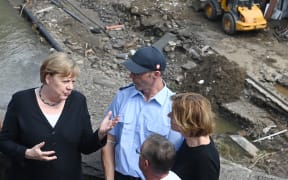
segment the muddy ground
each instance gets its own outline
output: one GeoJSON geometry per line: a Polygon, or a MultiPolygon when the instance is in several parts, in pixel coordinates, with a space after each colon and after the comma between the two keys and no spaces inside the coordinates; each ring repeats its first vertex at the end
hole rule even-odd
{"type": "MultiPolygon", "coordinates": [[[[287,128],[287,114],[272,107],[268,106],[267,99],[255,98],[255,92],[246,86],[245,79],[251,76],[264,87],[278,94],[287,103],[288,95],[282,94],[276,91],[274,85],[281,82],[281,86],[287,86],[288,50],[287,52],[288,41],[279,41],[273,34],[276,28],[287,25],[287,20],[277,21],[269,21],[269,27],[263,31],[251,32],[240,32],[233,36],[226,35],[222,32],[220,19],[215,22],[207,21],[203,16],[203,12],[198,12],[193,9],[190,1],[182,0],[160,0],[156,1],[140,0],[133,1],[129,0],[63,0],[59,7],[47,0],[37,1],[30,0],[26,7],[30,8],[33,13],[57,41],[61,47],[75,59],[81,67],[82,73],[77,83],[77,89],[83,92],[87,97],[94,128],[96,128],[108,104],[119,87],[126,85],[129,81],[129,74],[120,64],[136,49],[143,46],[156,44],[162,47],[167,59],[167,69],[164,77],[168,86],[176,92],[194,91],[205,95],[212,103],[216,114],[223,115],[230,121],[235,121],[243,128],[237,132],[221,133],[214,134],[221,156],[234,162],[242,164],[254,170],[263,172],[284,178],[288,178],[288,161],[287,157],[288,141],[287,133],[275,138],[255,144],[261,151],[258,156],[253,158],[242,152],[236,147],[232,146],[233,142],[227,137],[230,133],[242,135],[250,140],[266,135],[263,131],[264,126],[257,126],[244,124],[239,117],[221,110],[221,105],[243,99],[269,112],[269,116],[275,117],[277,128],[272,128],[271,133],[287,128]],[[125,28],[107,30],[106,26],[116,25],[122,24],[125,28]],[[73,14],[74,18],[69,15],[69,11],[73,14]]],[[[43,43],[47,43],[43,37],[38,37],[43,43]]],[[[85,161],[90,161],[88,156],[85,161]]]]}

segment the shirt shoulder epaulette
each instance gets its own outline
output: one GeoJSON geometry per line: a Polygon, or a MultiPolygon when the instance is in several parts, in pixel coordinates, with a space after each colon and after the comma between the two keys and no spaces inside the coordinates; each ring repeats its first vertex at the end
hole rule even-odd
{"type": "Polygon", "coordinates": [[[122,87],[119,88],[120,91],[128,88],[134,86],[134,84],[132,83],[126,86],[122,87]]]}

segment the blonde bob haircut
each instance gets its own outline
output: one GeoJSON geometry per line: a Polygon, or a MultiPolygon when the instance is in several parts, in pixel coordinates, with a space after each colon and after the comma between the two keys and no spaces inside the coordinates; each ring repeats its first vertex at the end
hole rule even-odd
{"type": "Polygon", "coordinates": [[[52,53],[47,59],[46,58],[43,62],[40,68],[40,80],[43,84],[47,84],[46,83],[45,79],[47,75],[51,75],[52,76],[57,74],[61,76],[62,77],[67,77],[69,76],[76,77],[79,75],[80,71],[78,67],[74,61],[69,58],[68,58],[67,54],[66,54],[62,52],[52,53]]]}
{"type": "Polygon", "coordinates": [[[215,124],[214,123],[214,114],[211,109],[211,104],[206,98],[199,94],[195,93],[181,93],[171,96],[172,102],[172,108],[171,117],[178,129],[184,136],[189,137],[197,137],[209,135],[213,132],[215,124]]]}

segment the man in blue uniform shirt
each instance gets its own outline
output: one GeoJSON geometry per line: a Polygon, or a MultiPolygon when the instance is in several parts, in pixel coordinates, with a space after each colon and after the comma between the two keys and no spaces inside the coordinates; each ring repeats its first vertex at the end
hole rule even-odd
{"type": "Polygon", "coordinates": [[[133,82],[132,84],[119,90],[107,110],[112,110],[114,116],[120,115],[120,120],[113,130],[109,132],[106,146],[102,150],[102,158],[106,180],[144,179],[144,176],[138,166],[139,155],[135,151],[140,149],[141,145],[150,134],[157,133],[165,137],[178,148],[184,139],[182,137],[178,132],[171,130],[170,119],[167,115],[171,110],[171,103],[170,96],[174,94],[166,85],[162,78],[162,73],[164,72],[166,65],[166,60],[162,52],[153,46],[139,48],[134,55],[122,64],[130,71],[130,77],[133,82]]]}

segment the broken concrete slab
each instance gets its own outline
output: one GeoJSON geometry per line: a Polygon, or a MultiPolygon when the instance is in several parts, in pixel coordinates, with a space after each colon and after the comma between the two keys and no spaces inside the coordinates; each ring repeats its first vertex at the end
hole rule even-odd
{"type": "Polygon", "coordinates": [[[275,104],[276,105],[286,112],[288,112],[288,103],[280,97],[279,97],[274,93],[273,92],[268,90],[265,88],[259,83],[255,80],[252,78],[250,77],[245,80],[245,81],[254,88],[260,93],[275,104]]]}
{"type": "Polygon", "coordinates": [[[182,65],[181,68],[186,70],[190,70],[196,67],[198,65],[196,63],[192,61],[188,61],[188,62],[182,65]]]}
{"type": "Polygon", "coordinates": [[[152,26],[156,25],[156,24],[161,22],[161,16],[159,16],[155,14],[156,15],[148,16],[141,16],[141,24],[145,27],[152,26]]]}
{"type": "Polygon", "coordinates": [[[188,53],[192,55],[192,59],[199,60],[201,59],[201,56],[200,55],[195,49],[191,47],[192,48],[188,49],[188,53]]]}
{"type": "Polygon", "coordinates": [[[222,180],[286,180],[283,178],[278,177],[255,171],[252,170],[239,164],[236,164],[223,158],[221,158],[221,164],[220,175],[219,179],[222,180]]]}
{"type": "Polygon", "coordinates": [[[269,126],[275,125],[275,123],[271,120],[276,118],[274,117],[273,117],[267,112],[265,110],[258,107],[254,105],[243,99],[239,99],[241,100],[235,101],[230,103],[222,104],[221,107],[230,112],[233,112],[234,115],[238,117],[239,118],[237,118],[240,124],[244,124],[253,125],[251,126],[262,128],[262,129],[269,126]]]}
{"type": "Polygon", "coordinates": [[[257,156],[257,154],[259,151],[259,149],[251,143],[244,137],[239,135],[230,135],[230,138],[246,151],[247,153],[253,157],[257,156]]]}
{"type": "Polygon", "coordinates": [[[177,40],[177,36],[176,35],[169,32],[167,33],[163,36],[156,42],[152,45],[154,46],[161,50],[171,41],[175,41],[177,40]]]}

